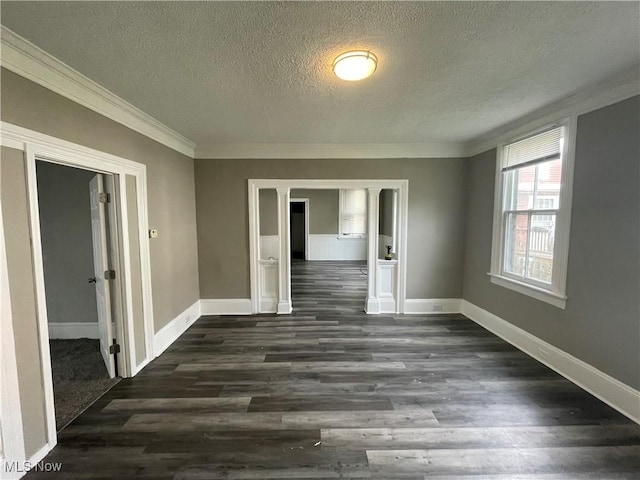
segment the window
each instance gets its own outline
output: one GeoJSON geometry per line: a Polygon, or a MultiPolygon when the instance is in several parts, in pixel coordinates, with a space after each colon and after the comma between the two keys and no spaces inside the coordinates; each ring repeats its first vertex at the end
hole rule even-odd
{"type": "Polygon", "coordinates": [[[341,237],[353,237],[360,238],[366,236],[367,220],[367,191],[364,189],[341,189],[339,197],[339,232],[341,237]]]}
{"type": "Polygon", "coordinates": [[[568,154],[568,123],[566,122],[516,141],[499,147],[496,187],[496,210],[494,216],[494,231],[491,274],[492,282],[564,308],[566,300],[565,290],[571,192],[567,178],[572,173],[572,161],[568,154]]]}

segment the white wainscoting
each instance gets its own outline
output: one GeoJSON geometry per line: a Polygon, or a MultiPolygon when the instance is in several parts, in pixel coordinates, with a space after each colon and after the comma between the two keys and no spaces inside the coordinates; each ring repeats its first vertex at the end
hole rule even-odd
{"type": "Polygon", "coordinates": [[[277,259],[279,256],[279,252],[278,235],[261,235],[260,238],[260,260],[267,260],[271,258],[277,259]]]}
{"type": "Polygon", "coordinates": [[[76,339],[81,338],[98,339],[99,335],[98,322],[86,322],[78,323],[72,322],[58,323],[48,322],[49,339],[76,339]]]}
{"type": "Polygon", "coordinates": [[[418,314],[457,313],[461,313],[461,299],[457,298],[445,298],[443,299],[406,299],[404,311],[405,314],[418,314]]]}
{"type": "MultiPolygon", "coordinates": [[[[200,317],[201,313],[200,301],[197,301],[181,313],[166,325],[153,335],[153,347],[154,357],[158,356],[163,352],[178,338],[200,317]]],[[[138,368],[141,369],[143,365],[138,368]]]]}
{"type": "Polygon", "coordinates": [[[311,234],[309,237],[309,245],[308,260],[367,260],[367,238],[339,238],[339,234],[311,234]]]}
{"type": "Polygon", "coordinates": [[[396,313],[396,304],[397,268],[397,260],[378,260],[377,262],[378,274],[376,278],[377,282],[377,296],[380,306],[380,313],[396,313]]]}
{"type": "Polygon", "coordinates": [[[201,309],[201,315],[248,315],[252,314],[251,301],[249,298],[241,298],[239,299],[203,299],[200,301],[201,309]]]}
{"type": "Polygon", "coordinates": [[[261,298],[260,296],[259,313],[277,313],[278,297],[278,266],[279,264],[277,260],[259,260],[259,266],[260,270],[259,275],[261,298]]]}
{"type": "Polygon", "coordinates": [[[462,300],[462,313],[467,317],[552,369],[558,373],[636,422],[640,424],[640,392],[601,371],[581,360],[491,313],[465,300],[462,300]]]}

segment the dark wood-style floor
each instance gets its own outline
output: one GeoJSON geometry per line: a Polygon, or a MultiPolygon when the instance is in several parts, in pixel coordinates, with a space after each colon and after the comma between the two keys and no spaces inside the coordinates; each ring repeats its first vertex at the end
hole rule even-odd
{"type": "Polygon", "coordinates": [[[640,479],[640,427],[587,393],[460,315],[414,316],[366,316],[361,312],[366,288],[363,264],[293,263],[293,316],[202,317],[174,345],[133,379],[125,379],[59,434],[59,444],[45,461],[63,462],[62,474],[31,473],[27,478],[192,479],[426,479],[521,480],[640,479]]]}

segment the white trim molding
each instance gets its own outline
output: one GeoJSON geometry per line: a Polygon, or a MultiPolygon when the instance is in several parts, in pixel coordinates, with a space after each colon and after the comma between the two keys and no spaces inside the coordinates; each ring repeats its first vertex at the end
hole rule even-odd
{"type": "Polygon", "coordinates": [[[252,315],[251,300],[249,299],[200,299],[201,309],[201,315],[252,315]]]}
{"type": "Polygon", "coordinates": [[[110,119],[189,157],[194,158],[195,143],[157,120],[43,50],[2,25],[1,30],[1,66],[15,73],[110,119]]]}
{"type": "Polygon", "coordinates": [[[167,324],[154,334],[153,341],[153,345],[154,357],[158,357],[161,354],[172,344],[200,317],[201,307],[199,300],[182,312],[167,324]]]}
{"type": "Polygon", "coordinates": [[[98,322],[79,322],[75,323],[69,322],[48,322],[49,339],[76,339],[80,338],[99,339],[99,333],[98,322]]]}
{"type": "MultiPolygon", "coordinates": [[[[25,151],[25,158],[30,232],[32,240],[32,254],[33,258],[41,370],[43,374],[44,407],[46,420],[46,442],[52,448],[57,442],[49,344],[49,331],[47,315],[39,215],[36,169],[36,159],[102,173],[118,175],[117,204],[127,205],[125,175],[135,176],[138,212],[138,238],[130,240],[140,242],[141,284],[143,303],[143,326],[145,338],[145,350],[142,365],[149,361],[153,352],[153,310],[149,244],[146,235],[148,227],[147,185],[146,166],[142,164],[1,121],[0,136],[0,145],[25,151]]],[[[120,277],[123,294],[124,319],[121,330],[125,339],[122,343],[122,376],[134,376],[141,367],[133,365],[136,357],[133,316],[131,269],[129,250],[129,236],[127,208],[119,208],[118,229],[121,240],[120,277]]]]}
{"type": "MultiPolygon", "coordinates": [[[[46,444],[37,451],[27,460],[2,465],[2,471],[0,472],[0,476],[3,480],[16,479],[22,478],[25,475],[30,471],[34,470],[35,471],[46,471],[44,466],[39,465],[46,456],[54,447],[53,445],[46,444]],[[12,471],[8,471],[7,467],[13,467],[12,471]]],[[[59,462],[55,462],[52,466],[56,466],[62,469],[63,465],[59,462]]],[[[57,470],[49,470],[53,472],[57,470]]]]}
{"type": "Polygon", "coordinates": [[[404,311],[405,314],[444,314],[461,313],[461,299],[457,298],[443,298],[441,299],[406,299],[404,311]]]}
{"type": "Polygon", "coordinates": [[[558,348],[493,314],[465,300],[462,300],[462,312],[465,316],[550,368],[634,421],[640,424],[640,392],[599,370],[587,363],[558,348]]]}
{"type": "Polygon", "coordinates": [[[7,474],[4,470],[5,464],[13,462],[23,462],[25,458],[25,452],[23,422],[15,345],[13,319],[10,293],[9,288],[9,277],[4,232],[4,224],[2,208],[2,201],[0,200],[0,337],[0,419],[0,469],[0,476],[7,474]]]}
{"type": "Polygon", "coordinates": [[[501,276],[496,274],[488,273],[491,283],[517,292],[547,303],[562,309],[565,309],[567,298],[566,296],[554,293],[534,286],[519,282],[513,279],[501,276]]]}
{"type": "Polygon", "coordinates": [[[416,158],[464,158],[466,154],[465,144],[460,142],[433,142],[431,143],[419,143],[397,144],[393,143],[381,144],[274,144],[270,143],[202,145],[196,148],[195,159],[202,159],[363,159],[416,158]]]}
{"type": "MultiPolygon", "coordinates": [[[[398,190],[398,232],[396,313],[403,313],[406,290],[408,211],[408,199],[409,181],[405,179],[248,179],[249,238],[251,296],[249,313],[259,313],[261,296],[259,277],[260,244],[259,193],[260,189],[276,189],[278,193],[279,258],[284,260],[279,262],[278,281],[278,313],[286,314],[291,312],[289,245],[289,189],[368,189],[376,191],[383,189],[398,190]]],[[[368,259],[368,277],[376,277],[370,273],[376,270],[378,236],[377,231],[377,213],[375,216],[376,234],[367,236],[367,251],[372,253],[368,259]]],[[[380,313],[379,303],[375,294],[368,289],[367,298],[362,298],[368,313],[380,313]]]]}

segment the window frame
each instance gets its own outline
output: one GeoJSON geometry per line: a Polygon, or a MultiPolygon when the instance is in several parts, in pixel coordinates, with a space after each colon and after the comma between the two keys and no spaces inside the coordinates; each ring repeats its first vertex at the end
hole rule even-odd
{"type": "Polygon", "coordinates": [[[367,239],[367,223],[368,193],[366,189],[339,189],[339,198],[338,221],[338,239],[342,239],[346,240],[351,239],[367,239]],[[365,220],[365,229],[364,233],[360,234],[347,234],[343,233],[343,210],[345,199],[345,190],[364,190],[366,199],[365,206],[365,212],[364,216],[365,220]]]}
{"type": "Polygon", "coordinates": [[[493,233],[492,238],[491,267],[489,274],[492,283],[564,309],[567,301],[566,284],[570,234],[571,211],[573,188],[573,174],[575,159],[576,116],[572,116],[555,122],[527,130],[519,135],[504,139],[497,146],[494,198],[493,233]],[[515,142],[537,135],[555,127],[564,127],[564,134],[559,201],[557,211],[554,238],[552,280],[550,285],[534,280],[512,275],[505,271],[505,260],[504,262],[506,228],[504,202],[504,193],[503,168],[505,161],[505,147],[515,142]]]}

